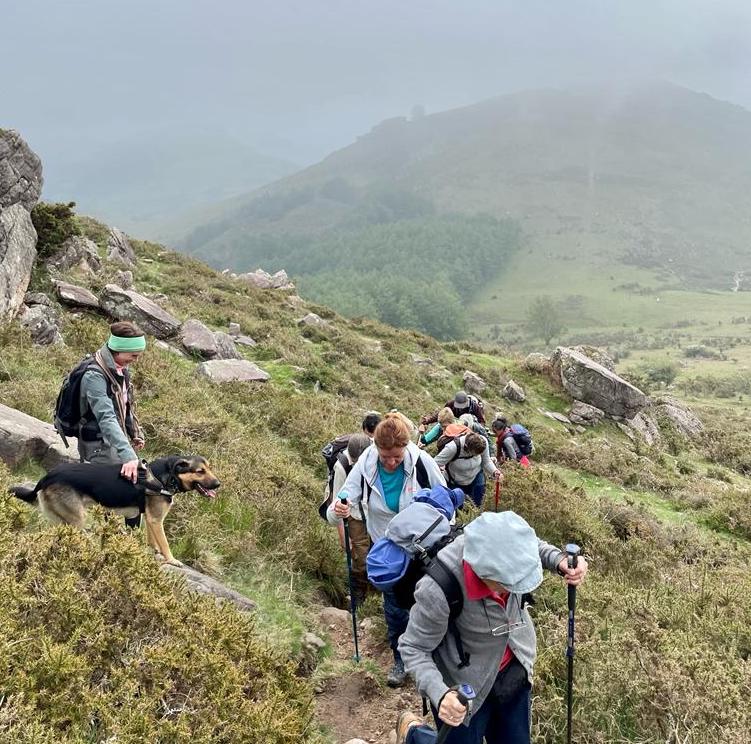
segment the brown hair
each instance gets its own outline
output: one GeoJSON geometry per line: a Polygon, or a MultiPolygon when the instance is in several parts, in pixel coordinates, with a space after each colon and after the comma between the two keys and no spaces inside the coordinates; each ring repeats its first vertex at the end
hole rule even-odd
{"type": "Polygon", "coordinates": [[[410,440],[410,430],[401,413],[395,412],[387,414],[375,429],[374,438],[375,443],[378,448],[388,450],[399,447],[406,447],[410,440]]]}
{"type": "Polygon", "coordinates": [[[437,419],[442,428],[445,428],[446,426],[455,422],[455,418],[454,413],[450,408],[446,407],[441,409],[438,415],[437,419]]]}
{"type": "Polygon", "coordinates": [[[464,443],[464,450],[467,454],[472,456],[481,455],[487,445],[487,440],[479,434],[475,433],[471,433],[466,435],[464,443]]]}
{"type": "Polygon", "coordinates": [[[135,338],[146,335],[144,333],[134,322],[125,320],[127,321],[118,321],[110,325],[110,331],[112,335],[122,338],[135,338]]]}

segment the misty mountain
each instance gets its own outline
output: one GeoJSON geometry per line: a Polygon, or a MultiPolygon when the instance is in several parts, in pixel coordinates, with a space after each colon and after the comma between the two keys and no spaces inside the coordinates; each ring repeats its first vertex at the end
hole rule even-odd
{"type": "Polygon", "coordinates": [[[77,160],[49,160],[44,198],[50,201],[76,201],[79,210],[114,223],[135,234],[146,234],[155,239],[169,240],[178,234],[187,219],[212,219],[212,206],[297,170],[292,163],[262,154],[227,134],[212,130],[193,130],[189,128],[178,132],[156,131],[117,142],[77,160]]]}

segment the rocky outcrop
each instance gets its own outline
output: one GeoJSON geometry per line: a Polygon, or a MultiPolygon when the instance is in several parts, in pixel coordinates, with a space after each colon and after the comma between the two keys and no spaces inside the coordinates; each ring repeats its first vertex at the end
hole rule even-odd
{"type": "Polygon", "coordinates": [[[248,612],[253,611],[256,606],[255,602],[218,581],[198,571],[187,566],[178,566],[167,564],[162,564],[161,569],[169,574],[182,579],[187,590],[194,593],[213,596],[221,601],[230,603],[240,610],[248,612]]]}
{"type": "Polygon", "coordinates": [[[239,381],[244,382],[264,382],[270,379],[270,375],[256,365],[246,360],[231,360],[212,360],[201,363],[197,367],[197,374],[217,383],[222,383],[239,381]]]}
{"type": "Polygon", "coordinates": [[[36,256],[36,245],[37,235],[31,220],[30,214],[20,202],[0,210],[0,323],[12,319],[20,308],[30,280],[32,267],[36,256]]]}
{"type": "Polygon", "coordinates": [[[688,439],[698,438],[704,432],[704,425],[697,415],[688,407],[670,396],[661,396],[653,400],[653,409],[658,419],[664,419],[680,435],[688,439]]]}
{"type": "Polygon", "coordinates": [[[552,368],[551,359],[543,353],[532,352],[525,358],[523,363],[525,368],[530,371],[537,373],[549,373],[552,368]]]}
{"type": "Polygon", "coordinates": [[[196,319],[189,319],[182,324],[179,331],[178,337],[182,345],[187,352],[194,354],[204,359],[213,359],[217,357],[218,353],[218,349],[214,333],[200,321],[196,319]]]}
{"type": "Polygon", "coordinates": [[[29,213],[39,199],[43,185],[41,161],[16,131],[12,130],[0,130],[0,211],[16,204],[20,205],[29,213]]]}
{"type": "Polygon", "coordinates": [[[15,409],[0,404],[0,460],[13,469],[24,461],[30,459],[40,462],[43,468],[48,469],[63,462],[79,462],[76,439],[68,438],[70,447],[66,449],[60,437],[52,425],[35,418],[15,409]]]}
{"type": "Polygon", "coordinates": [[[522,387],[510,379],[503,389],[502,396],[507,399],[514,402],[524,402],[526,399],[526,394],[522,387]]]}
{"type": "Polygon", "coordinates": [[[465,370],[463,374],[463,388],[466,392],[480,397],[487,387],[487,383],[477,374],[469,370],[465,370]]]}
{"type": "Polygon", "coordinates": [[[28,306],[24,305],[18,315],[18,319],[22,326],[28,329],[34,344],[41,346],[58,345],[64,344],[59,324],[59,317],[55,309],[49,305],[39,304],[28,306]]]}
{"type": "Polygon", "coordinates": [[[134,285],[133,273],[129,270],[118,270],[115,276],[117,285],[125,289],[132,289],[134,285]]]}
{"type": "Polygon", "coordinates": [[[612,372],[615,370],[615,362],[605,350],[599,347],[588,345],[576,345],[571,348],[596,362],[612,372]]]}
{"type": "Polygon", "coordinates": [[[28,306],[39,305],[51,306],[52,303],[49,297],[45,294],[41,292],[28,292],[24,294],[23,303],[28,306]]]}
{"type": "Polygon", "coordinates": [[[285,271],[281,270],[272,275],[260,268],[255,271],[236,275],[233,278],[246,282],[262,289],[278,289],[289,290],[295,288],[285,271]]]}
{"type": "Polygon", "coordinates": [[[650,446],[659,443],[661,438],[659,428],[653,418],[644,411],[640,411],[632,417],[626,420],[627,426],[638,435],[650,446]]]}
{"type": "Polygon", "coordinates": [[[89,239],[81,236],[72,236],[65,241],[57,252],[46,261],[47,267],[54,272],[62,272],[74,270],[89,274],[95,274],[101,270],[102,265],[96,244],[89,239]]]}
{"type": "Polygon", "coordinates": [[[128,268],[135,266],[136,260],[136,255],[130,243],[124,233],[117,228],[111,228],[108,238],[107,245],[108,258],[121,264],[128,268]]]}
{"type": "Polygon", "coordinates": [[[569,414],[569,418],[572,423],[584,426],[594,426],[600,423],[603,419],[605,414],[601,409],[585,403],[581,401],[575,401],[570,410],[569,414]]]}
{"type": "Polygon", "coordinates": [[[237,359],[242,359],[242,356],[236,348],[235,341],[230,335],[224,332],[218,331],[213,333],[217,350],[217,358],[222,360],[237,359]]]}
{"type": "Polygon", "coordinates": [[[552,358],[554,373],[564,388],[573,398],[601,409],[608,415],[630,419],[647,406],[649,401],[646,395],[637,388],[605,367],[574,349],[558,346],[552,358]]]}
{"type": "Polygon", "coordinates": [[[303,317],[297,320],[297,325],[301,326],[316,327],[322,328],[330,325],[327,321],[323,319],[315,313],[310,312],[303,317]]]}
{"type": "Polygon", "coordinates": [[[118,320],[130,320],[135,322],[147,333],[161,339],[167,339],[176,335],[181,325],[180,321],[151,300],[132,290],[125,290],[115,284],[107,284],[101,294],[99,300],[101,307],[114,318],[118,320]]]}
{"type": "Polygon", "coordinates": [[[56,281],[54,284],[55,292],[61,303],[74,307],[81,308],[86,308],[98,310],[100,307],[98,298],[88,289],[62,281],[56,281]]]}

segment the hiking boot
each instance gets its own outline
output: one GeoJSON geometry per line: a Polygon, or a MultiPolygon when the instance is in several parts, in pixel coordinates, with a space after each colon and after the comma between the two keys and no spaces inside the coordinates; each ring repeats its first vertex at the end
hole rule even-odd
{"type": "Polygon", "coordinates": [[[407,674],[402,659],[394,660],[394,663],[387,677],[387,685],[390,687],[399,687],[403,686],[407,678],[407,674]]]}
{"type": "Polygon", "coordinates": [[[423,723],[422,719],[410,711],[402,711],[398,717],[396,725],[396,744],[405,744],[410,729],[423,723]]]}

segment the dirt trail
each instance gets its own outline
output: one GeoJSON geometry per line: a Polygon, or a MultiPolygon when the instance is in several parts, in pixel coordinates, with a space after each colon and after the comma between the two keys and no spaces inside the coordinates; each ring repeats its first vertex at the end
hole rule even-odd
{"type": "Polygon", "coordinates": [[[353,738],[359,738],[371,744],[390,744],[395,741],[394,727],[400,710],[408,709],[420,715],[423,703],[411,679],[400,689],[387,688],[385,678],[392,664],[392,654],[387,642],[367,618],[361,625],[359,639],[361,662],[358,667],[348,664],[354,653],[350,615],[341,611],[332,613],[329,607],[322,618],[322,628],[327,632],[331,642],[334,667],[344,667],[335,675],[321,682],[323,690],[316,696],[318,721],[331,732],[337,744],[343,744],[353,738]],[[374,665],[381,671],[375,672],[374,665]]]}

